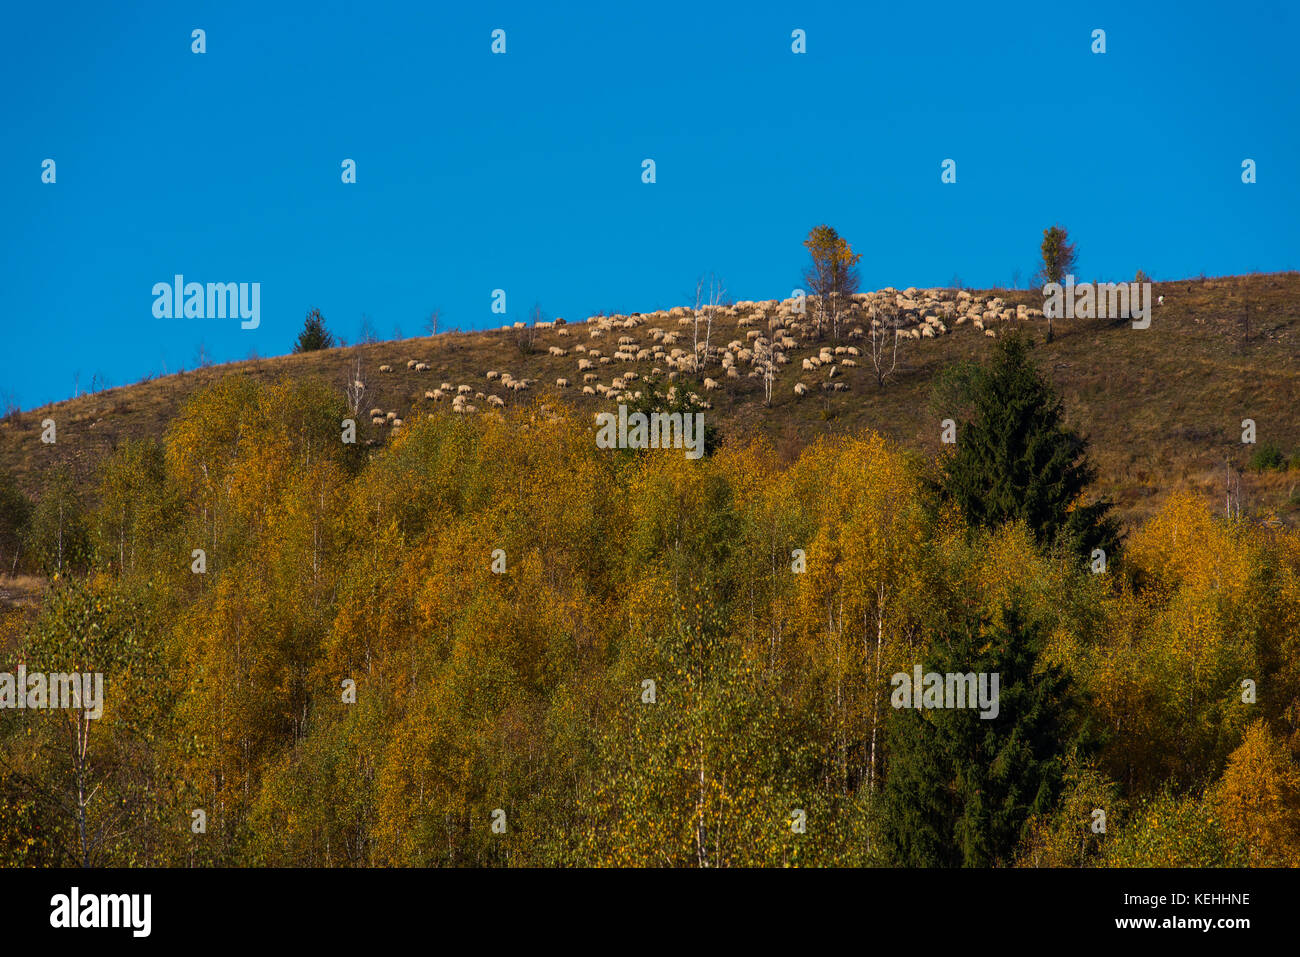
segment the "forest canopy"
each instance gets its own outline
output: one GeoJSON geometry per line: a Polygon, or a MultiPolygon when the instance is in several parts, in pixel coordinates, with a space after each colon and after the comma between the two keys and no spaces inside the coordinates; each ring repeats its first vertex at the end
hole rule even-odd
{"type": "Polygon", "coordinates": [[[1300,865],[1300,534],[1223,519],[1194,497],[1175,495],[1098,574],[1072,545],[1020,520],[971,524],[957,503],[934,493],[944,465],[908,454],[873,433],[819,440],[787,465],[764,440],[735,434],[698,461],[664,449],[621,455],[597,448],[591,422],[532,406],[483,417],[413,414],[388,445],[373,450],[339,441],[346,408],[336,389],[297,380],[265,387],[233,375],[192,398],[161,440],[124,444],[81,496],[60,483],[61,516],[75,532],[76,568],[55,574],[39,614],[11,638],[10,669],[103,671],[104,716],[88,723],[65,711],[0,710],[0,862],[6,865],[1099,865],[1300,865]],[[890,676],[917,667],[1002,673],[999,715],[891,707],[890,676]]]}

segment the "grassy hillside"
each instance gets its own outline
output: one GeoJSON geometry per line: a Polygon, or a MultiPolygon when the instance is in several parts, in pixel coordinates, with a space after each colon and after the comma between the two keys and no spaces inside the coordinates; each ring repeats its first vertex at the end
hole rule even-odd
{"type": "MultiPolygon", "coordinates": [[[[1257,422],[1259,443],[1272,442],[1293,457],[1300,451],[1300,273],[1158,282],[1153,293],[1166,297],[1146,331],[1099,320],[1057,320],[1055,341],[1047,345],[1043,320],[990,323],[997,335],[1009,325],[1028,326],[1037,340],[1036,359],[1064,397],[1069,418],[1091,441],[1101,491],[1113,497],[1126,524],[1140,523],[1175,489],[1188,488],[1222,505],[1227,468],[1245,469],[1254,448],[1240,443],[1242,418],[1257,422]]],[[[450,402],[429,402],[425,393],[446,382],[500,397],[507,403],[562,400],[592,412],[616,406],[605,396],[583,396],[575,345],[613,353],[621,328],[590,340],[591,323],[539,329],[530,352],[521,347],[516,330],[455,333],[227,364],[161,377],[10,415],[0,423],[0,468],[9,469],[29,493],[38,495],[43,471],[55,462],[70,462],[80,476],[88,476],[106,453],[126,438],[160,435],[188,394],[226,375],[244,375],[266,380],[287,376],[317,376],[343,390],[358,358],[367,387],[358,423],[366,441],[385,442],[388,426],[373,426],[365,411],[376,407],[404,418],[423,413],[450,414],[450,402]],[[487,370],[507,371],[517,379],[535,380],[526,391],[513,392],[484,377],[487,370]],[[47,417],[57,421],[58,443],[40,443],[40,422],[47,417]],[[408,359],[426,363],[429,371],[407,369],[408,359]],[[570,351],[563,357],[547,353],[553,345],[570,351]],[[562,376],[574,384],[565,390],[554,385],[562,376]]],[[[801,336],[777,376],[771,407],[765,406],[761,379],[722,377],[716,364],[702,374],[720,378],[723,387],[705,395],[723,432],[761,430],[788,460],[819,433],[850,433],[869,427],[916,449],[937,450],[942,411],[931,399],[936,374],[958,360],[981,360],[992,343],[971,324],[948,325],[948,334],[902,343],[898,373],[880,388],[865,357],[836,375],[848,392],[823,392],[827,369],[804,371],[801,361],[826,343],[801,336]],[[797,381],[811,389],[802,399],[793,393],[797,381]]],[[[1300,470],[1244,473],[1242,483],[1242,511],[1267,521],[1300,523],[1300,470]]],[[[675,318],[655,312],[626,332],[647,344],[655,327],[679,332],[688,350],[692,331],[675,318]]],[[[600,383],[634,369],[643,377],[662,361],[596,363],[600,383]]],[[[740,327],[731,315],[715,325],[712,342],[723,345],[766,323],[740,327]]],[[[1008,304],[1043,305],[1037,292],[996,290],[976,293],[976,299],[998,295],[1008,304]]],[[[862,339],[841,341],[862,348],[862,339]]]]}

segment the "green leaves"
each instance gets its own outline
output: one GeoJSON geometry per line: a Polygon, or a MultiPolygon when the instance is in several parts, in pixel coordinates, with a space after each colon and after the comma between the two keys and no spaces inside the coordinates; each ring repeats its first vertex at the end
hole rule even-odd
{"type": "Polygon", "coordinates": [[[1116,551],[1118,534],[1107,502],[1084,504],[1080,499],[1096,475],[1086,458],[1086,442],[1062,424],[1063,407],[1060,399],[1030,361],[1028,340],[1019,334],[1001,337],[989,366],[977,374],[967,374],[963,393],[971,404],[971,417],[958,426],[957,452],[945,463],[939,486],[946,497],[957,504],[970,524],[992,528],[1018,519],[1025,522],[1040,545],[1062,544],[1085,558],[1096,548],[1104,548],[1110,556],[1116,551]]]}

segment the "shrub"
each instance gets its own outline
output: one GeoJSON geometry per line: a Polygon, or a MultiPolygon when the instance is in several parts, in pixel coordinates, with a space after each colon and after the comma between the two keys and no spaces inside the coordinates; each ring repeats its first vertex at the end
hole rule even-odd
{"type": "Polygon", "coordinates": [[[1249,466],[1252,470],[1260,472],[1269,470],[1280,471],[1285,471],[1287,467],[1287,461],[1280,448],[1274,442],[1266,442],[1257,447],[1250,460],[1249,466]]]}

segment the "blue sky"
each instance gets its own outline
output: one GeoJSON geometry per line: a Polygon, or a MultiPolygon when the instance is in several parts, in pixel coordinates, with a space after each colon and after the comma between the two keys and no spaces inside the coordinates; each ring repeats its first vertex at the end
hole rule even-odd
{"type": "Polygon", "coordinates": [[[1079,246],[1081,278],[1131,278],[1138,267],[1158,279],[1297,268],[1299,107],[1294,48],[1300,17],[1290,3],[1057,5],[748,3],[529,4],[174,2],[10,4],[0,45],[4,149],[0,151],[1,395],[27,408],[70,396],[97,375],[118,386],[195,364],[200,341],[217,362],[288,352],[310,307],[352,342],[366,313],[382,337],[418,334],[430,309],[442,308],[444,327],[484,328],[523,318],[535,301],[552,318],[683,304],[701,272],[717,271],[734,299],[784,298],[799,284],[808,229],[829,221],[861,252],[863,287],[1006,284],[1031,273],[1043,227],[1063,222],[1079,246]],[[152,286],[179,273],[196,282],[260,282],[261,327],[242,331],[237,320],[154,318],[152,286]],[[1258,183],[1241,184],[1242,159],[1257,161],[1258,183]],[[507,290],[507,316],[490,313],[495,288],[507,290]],[[506,30],[506,55],[490,53],[492,29],[506,30]],[[192,29],[206,30],[207,53],[191,53],[192,29]],[[945,158],[957,160],[957,183],[940,183],[945,158]],[[657,183],[641,183],[642,159],[655,159],[657,183]],[[341,183],[343,159],[357,161],[357,183],[341,183]],[[791,53],[793,29],[806,30],[807,53],[791,53]],[[1091,53],[1091,32],[1105,29],[1107,53],[1091,53]],[[44,159],[56,160],[56,183],[40,182],[44,159]]]}

